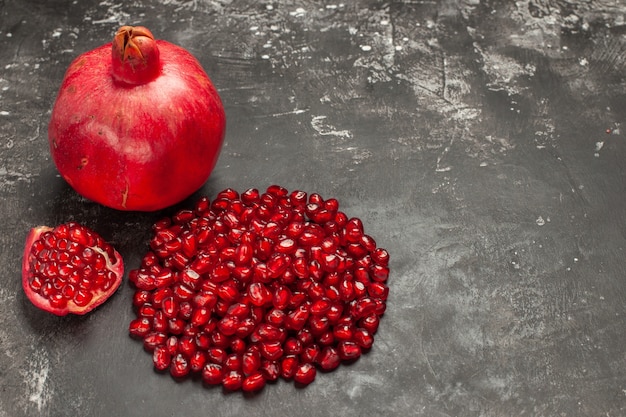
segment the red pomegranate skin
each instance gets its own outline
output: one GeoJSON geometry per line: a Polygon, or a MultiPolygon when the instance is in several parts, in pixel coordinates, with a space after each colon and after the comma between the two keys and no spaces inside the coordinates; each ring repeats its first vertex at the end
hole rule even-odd
{"type": "Polygon", "coordinates": [[[163,40],[154,40],[151,33],[145,28],[122,27],[112,42],[80,55],[71,64],[66,73],[53,108],[48,132],[51,154],[60,174],[77,192],[86,198],[115,209],[130,211],[153,211],[170,206],[184,199],[200,188],[207,180],[217,161],[223,142],[226,120],[222,103],[217,91],[197,60],[185,49],[163,40]],[[124,29],[126,38],[122,39],[120,34],[124,29]],[[132,44],[133,35],[138,41],[132,44]],[[145,68],[140,68],[139,61],[145,68]]]}

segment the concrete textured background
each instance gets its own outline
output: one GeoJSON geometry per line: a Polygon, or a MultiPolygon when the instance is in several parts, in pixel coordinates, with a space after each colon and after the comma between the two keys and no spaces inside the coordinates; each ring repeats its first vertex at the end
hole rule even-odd
{"type": "Polygon", "coordinates": [[[0,416],[284,416],[618,416],[626,414],[626,286],[624,252],[626,236],[626,146],[622,124],[626,118],[626,2],[603,0],[416,0],[339,2],[291,0],[139,0],[125,4],[108,0],[0,0],[0,210],[4,218],[0,226],[0,416]],[[263,189],[272,183],[337,198],[348,215],[362,218],[367,232],[391,253],[390,299],[372,350],[353,364],[323,375],[303,390],[283,380],[252,396],[206,388],[196,381],[177,382],[152,370],[151,357],[128,334],[133,290],[127,283],[105,304],[86,317],[56,318],[34,309],[21,291],[20,266],[25,235],[32,226],[78,220],[95,229],[119,249],[131,270],[144,254],[153,221],[227,187],[263,189]],[[52,104],[67,65],[79,54],[109,41],[118,26],[126,24],[148,26],[156,36],[187,48],[199,59],[221,94],[228,117],[227,138],[217,167],[206,185],[187,201],[157,213],[120,213],[82,199],[59,177],[49,155],[46,130],[52,104]]]}

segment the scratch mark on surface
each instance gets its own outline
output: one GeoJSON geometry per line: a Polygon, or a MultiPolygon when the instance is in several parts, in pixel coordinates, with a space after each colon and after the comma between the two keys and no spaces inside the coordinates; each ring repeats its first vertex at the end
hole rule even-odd
{"type": "Polygon", "coordinates": [[[445,147],[441,153],[437,158],[435,172],[448,172],[452,169],[451,168],[450,166],[442,166],[441,161],[446,157],[450,150],[454,142],[454,137],[452,137],[449,142],[448,146],[445,147]]]}
{"type": "Polygon", "coordinates": [[[294,109],[294,110],[286,112],[274,113],[269,116],[274,117],[278,117],[290,115],[296,115],[308,112],[310,110],[306,109],[294,109]]]}

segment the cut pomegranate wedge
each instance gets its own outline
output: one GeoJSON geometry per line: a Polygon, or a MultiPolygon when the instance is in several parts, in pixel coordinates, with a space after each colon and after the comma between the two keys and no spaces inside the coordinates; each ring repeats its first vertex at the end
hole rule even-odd
{"type": "Polygon", "coordinates": [[[124,267],[121,255],[97,233],[75,222],[70,222],[53,228],[42,226],[33,228],[27,236],[22,265],[22,284],[27,297],[36,307],[59,316],[70,314],[86,314],[107,300],[120,286],[123,276],[124,267]]]}
{"type": "Polygon", "coordinates": [[[202,197],[191,210],[182,210],[156,223],[149,250],[139,267],[128,274],[136,289],[133,302],[137,316],[129,325],[129,334],[143,340],[143,347],[151,353],[154,367],[177,378],[192,374],[200,375],[205,385],[221,385],[227,390],[257,391],[280,377],[304,386],[314,381],[318,370],[330,372],[344,362],[354,361],[371,348],[388,296],[389,254],[364,232],[362,221],[340,212],[338,200],[300,191],[289,192],[284,188],[273,184],[263,194],[253,188],[240,194],[230,188],[220,192],[213,201],[202,197]]]}

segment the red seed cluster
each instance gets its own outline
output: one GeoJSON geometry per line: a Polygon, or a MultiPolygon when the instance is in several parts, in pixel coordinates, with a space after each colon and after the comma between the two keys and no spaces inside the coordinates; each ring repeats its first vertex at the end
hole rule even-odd
{"type": "Polygon", "coordinates": [[[380,317],[386,309],[389,254],[364,232],[362,222],[341,212],[337,199],[324,199],[317,193],[309,195],[301,191],[288,192],[284,187],[272,185],[263,194],[252,188],[240,194],[230,188],[220,192],[213,201],[201,197],[193,210],[183,210],[156,223],[148,252],[139,268],[130,272],[130,280],[137,288],[133,301],[138,316],[130,324],[130,334],[143,339],[144,347],[153,353],[153,362],[156,369],[169,372],[176,378],[197,372],[208,385],[221,385],[228,390],[256,391],[280,377],[305,385],[315,380],[317,370],[332,371],[343,361],[354,361],[372,346],[380,317]]]}

